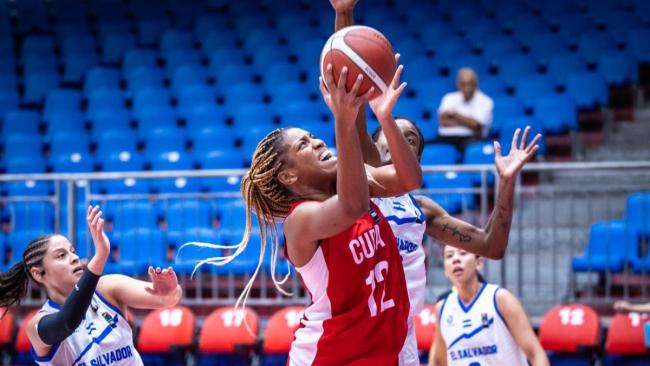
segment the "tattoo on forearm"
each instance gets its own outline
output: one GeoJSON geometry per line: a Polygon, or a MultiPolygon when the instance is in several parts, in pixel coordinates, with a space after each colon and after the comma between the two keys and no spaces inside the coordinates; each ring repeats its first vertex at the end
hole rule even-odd
{"type": "Polygon", "coordinates": [[[457,226],[455,227],[450,226],[449,224],[445,223],[442,227],[442,232],[451,231],[452,236],[454,236],[458,238],[461,242],[467,242],[471,240],[471,235],[467,234],[464,234],[459,231],[457,226]]]}

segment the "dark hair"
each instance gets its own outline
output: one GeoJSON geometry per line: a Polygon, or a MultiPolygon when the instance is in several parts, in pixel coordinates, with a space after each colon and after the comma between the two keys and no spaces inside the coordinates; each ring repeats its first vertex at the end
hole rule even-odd
{"type": "Polygon", "coordinates": [[[31,268],[42,265],[50,240],[55,234],[47,234],[38,237],[30,242],[23,253],[23,257],[21,261],[12,266],[7,272],[0,273],[0,307],[9,307],[13,305],[19,305],[22,298],[26,293],[28,283],[30,278],[33,279],[30,272],[31,268]]]}
{"type": "MultiPolygon", "coordinates": [[[[423,135],[420,129],[414,120],[412,120],[406,117],[401,116],[397,116],[393,118],[396,120],[400,119],[408,121],[414,127],[417,132],[420,141],[418,148],[418,159],[420,158],[423,152],[424,148],[424,143],[425,143],[423,135]]],[[[382,130],[381,124],[375,130],[372,134],[371,137],[374,142],[378,142],[377,141],[382,130]]]]}

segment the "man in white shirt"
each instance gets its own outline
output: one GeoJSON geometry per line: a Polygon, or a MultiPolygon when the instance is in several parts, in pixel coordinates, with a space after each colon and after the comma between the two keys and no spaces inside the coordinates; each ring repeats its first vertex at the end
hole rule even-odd
{"type": "Polygon", "coordinates": [[[455,144],[459,148],[463,150],[467,143],[480,139],[486,135],[492,121],[492,115],[494,103],[492,99],[478,89],[478,79],[476,73],[470,68],[463,68],[459,70],[457,77],[457,85],[458,91],[452,92],[445,95],[442,100],[438,110],[439,118],[439,128],[438,133],[441,141],[455,144]]]}

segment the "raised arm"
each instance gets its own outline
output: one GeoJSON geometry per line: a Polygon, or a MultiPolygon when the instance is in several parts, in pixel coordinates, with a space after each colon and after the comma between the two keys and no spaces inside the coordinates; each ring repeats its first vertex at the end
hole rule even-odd
{"type": "Polygon", "coordinates": [[[148,274],[150,278],[150,282],[135,279],[124,275],[109,275],[102,278],[98,286],[98,291],[110,301],[123,310],[128,307],[142,309],[155,309],[173,306],[180,301],[182,294],[182,289],[178,283],[176,275],[171,267],[164,269],[149,267],[148,274]]]}
{"type": "Polygon", "coordinates": [[[499,188],[495,207],[484,229],[480,229],[471,224],[455,218],[447,213],[444,209],[427,197],[418,195],[417,199],[425,214],[427,220],[426,233],[434,239],[449,245],[492,259],[500,259],[504,256],[508,241],[513,209],[515,179],[517,175],[526,162],[530,160],[538,148],[537,143],[542,136],[537,135],[529,145],[527,141],[530,128],[527,126],[520,144],[519,139],[520,130],[518,128],[513,137],[512,146],[508,156],[501,156],[501,145],[495,141],[495,163],[499,178],[499,188]]]}
{"type": "MultiPolygon", "coordinates": [[[[368,167],[369,174],[372,178],[370,182],[371,186],[371,196],[375,197],[382,196],[394,196],[404,194],[420,188],[422,180],[422,173],[420,165],[395,121],[392,115],[393,109],[405,87],[406,83],[400,83],[400,78],[404,67],[400,64],[389,87],[384,93],[370,102],[371,109],[378,119],[384,133],[391,156],[392,164],[376,168],[368,167]]],[[[397,60],[400,55],[396,55],[397,60]]]]}
{"type": "Polygon", "coordinates": [[[369,203],[368,185],[360,148],[358,135],[354,123],[359,107],[375,89],[371,88],[366,95],[357,98],[357,94],[363,79],[360,74],[350,92],[345,91],[345,85],[348,73],[347,67],[343,68],[337,86],[333,81],[332,65],[328,65],[320,87],[325,101],[335,117],[335,127],[338,155],[336,194],[322,202],[309,202],[299,205],[287,218],[284,223],[284,232],[288,243],[295,243],[295,245],[288,244],[289,257],[297,267],[306,264],[312,256],[316,249],[316,241],[336,234],[346,229],[367,211],[369,203]]]}
{"type": "Polygon", "coordinates": [[[514,295],[504,289],[499,289],[495,296],[497,305],[510,332],[532,366],[549,366],[550,362],[545,352],[535,334],[530,323],[523,307],[514,295]]]}
{"type": "MultiPolygon", "coordinates": [[[[357,131],[359,135],[362,154],[366,164],[376,167],[382,164],[380,154],[367,130],[367,124],[365,104],[362,104],[359,109],[356,120],[357,131]]],[[[353,10],[358,0],[330,0],[330,2],[335,11],[335,31],[338,31],[346,27],[354,24],[353,10]]]]}

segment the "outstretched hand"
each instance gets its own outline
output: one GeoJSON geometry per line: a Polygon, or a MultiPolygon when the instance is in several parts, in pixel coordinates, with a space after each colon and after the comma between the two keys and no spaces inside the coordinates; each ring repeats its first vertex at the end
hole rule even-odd
{"type": "Polygon", "coordinates": [[[369,97],[375,91],[373,86],[362,96],[357,96],[363,80],[363,75],[359,74],[350,91],[346,91],[346,84],[348,76],[348,68],[344,66],[342,70],[337,83],[334,83],[333,68],[331,64],[328,64],[324,76],[320,78],[320,89],[323,96],[324,100],[332,112],[337,121],[347,120],[353,123],[357,116],[360,107],[369,97]]]}
{"type": "Polygon", "coordinates": [[[167,296],[175,291],[178,285],[177,277],[174,271],[171,267],[162,270],[158,266],[155,270],[151,265],[148,269],[148,274],[152,283],[153,288],[145,287],[146,291],[153,295],[163,296],[167,296]]]}
{"type": "Polygon", "coordinates": [[[87,224],[93,240],[96,255],[107,257],[110,251],[110,242],[104,231],[104,220],[102,217],[103,212],[99,210],[99,206],[94,207],[90,206],[87,209],[87,224]]]}
{"type": "MultiPolygon", "coordinates": [[[[379,96],[369,102],[371,109],[378,119],[380,121],[390,118],[393,110],[403,91],[406,87],[408,83],[404,82],[400,83],[400,79],[404,68],[401,64],[397,69],[389,86],[388,89],[379,96]]],[[[399,59],[400,55],[396,53],[395,57],[396,61],[399,59]]]]}
{"type": "Polygon", "coordinates": [[[526,126],[522,139],[519,143],[519,135],[521,131],[519,128],[514,132],[511,148],[507,156],[501,156],[501,144],[495,140],[494,144],[495,154],[495,161],[496,169],[501,179],[511,179],[515,177],[523,167],[532,157],[539,148],[538,143],[541,138],[541,134],[537,134],[532,141],[528,145],[528,135],[530,131],[530,126],[526,126]]]}

